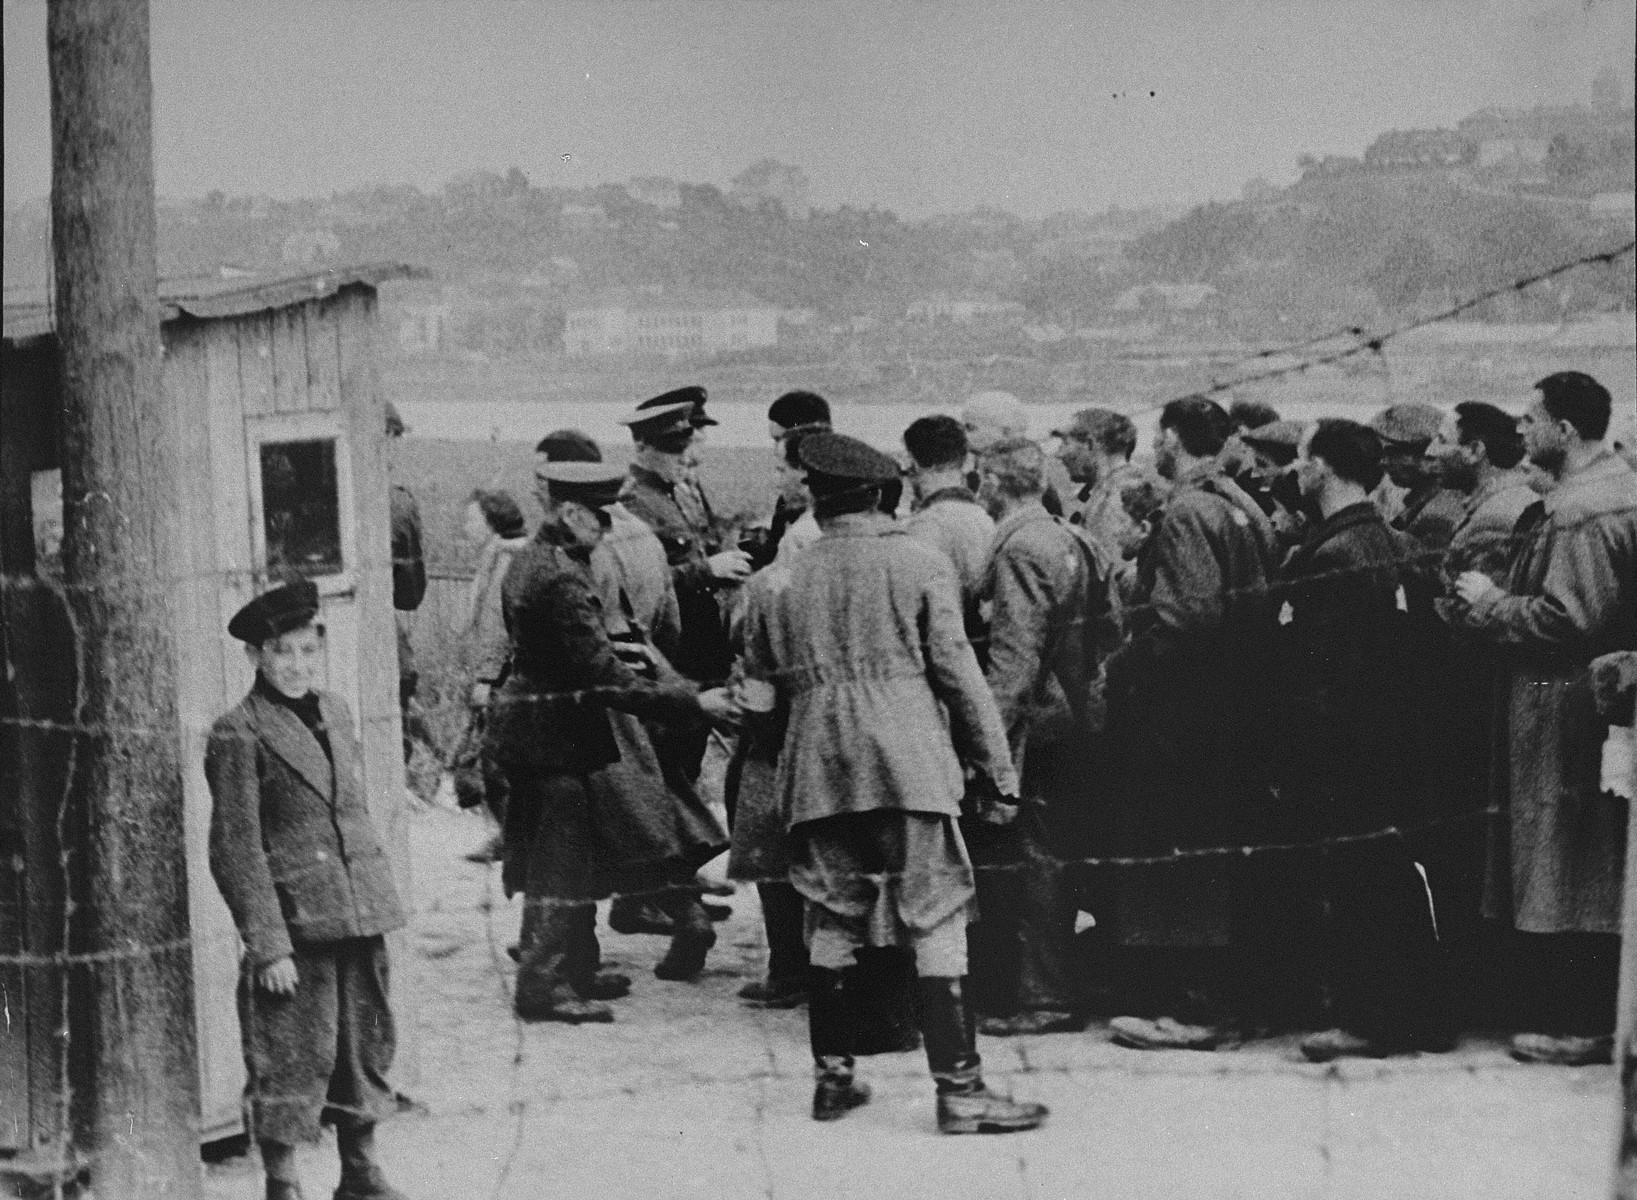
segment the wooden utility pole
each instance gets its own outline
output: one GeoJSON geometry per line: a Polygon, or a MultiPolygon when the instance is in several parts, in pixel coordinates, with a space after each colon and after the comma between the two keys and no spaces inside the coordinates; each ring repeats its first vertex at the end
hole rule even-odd
{"type": "Polygon", "coordinates": [[[72,949],[88,957],[70,967],[69,986],[80,1018],[69,1023],[78,1064],[73,1110],[96,1196],[126,1200],[198,1198],[202,1188],[197,1126],[198,1096],[171,600],[174,589],[174,436],[162,389],[147,0],[50,0],[47,22],[53,159],[52,207],[56,329],[61,349],[65,587],[76,628],[80,660],[74,780],[69,797],[88,831],[67,866],[78,901],[72,949]]]}

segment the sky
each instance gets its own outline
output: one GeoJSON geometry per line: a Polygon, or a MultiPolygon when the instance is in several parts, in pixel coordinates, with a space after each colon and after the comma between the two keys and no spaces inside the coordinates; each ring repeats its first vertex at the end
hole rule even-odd
{"type": "MultiPolygon", "coordinates": [[[[1448,125],[1481,106],[1585,101],[1598,68],[1616,66],[1630,100],[1636,14],[1629,0],[1094,0],[1042,4],[1019,0],[579,0],[323,0],[151,0],[157,193],[168,198],[230,193],[317,197],[371,183],[409,183],[430,191],[464,170],[521,168],[537,186],[581,186],[651,174],[720,185],[764,155],[805,168],[817,206],[879,204],[911,217],[990,205],[1026,214],[1232,199],[1252,177],[1288,183],[1298,154],[1359,154],[1381,130],[1448,125]]],[[[4,0],[4,186],[7,206],[48,192],[50,167],[44,0],[4,0]]]]}

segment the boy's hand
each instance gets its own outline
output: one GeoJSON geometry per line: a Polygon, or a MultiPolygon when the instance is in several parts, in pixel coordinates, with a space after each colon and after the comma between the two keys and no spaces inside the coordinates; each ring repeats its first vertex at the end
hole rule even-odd
{"type": "Polygon", "coordinates": [[[258,976],[259,985],[264,990],[275,995],[289,995],[295,992],[298,981],[298,973],[292,958],[285,957],[262,968],[258,976]]]}

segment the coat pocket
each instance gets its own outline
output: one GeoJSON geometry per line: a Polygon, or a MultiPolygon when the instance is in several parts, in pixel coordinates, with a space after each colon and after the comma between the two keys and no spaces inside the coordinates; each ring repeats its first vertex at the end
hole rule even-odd
{"type": "Polygon", "coordinates": [[[390,859],[383,849],[376,847],[348,859],[356,917],[355,936],[373,936],[402,928],[406,922],[395,884],[390,859]]]}
{"type": "Polygon", "coordinates": [[[274,879],[274,886],[283,915],[293,940],[300,942],[330,941],[352,936],[354,906],[346,868],[338,858],[329,852],[320,852],[323,857],[298,869],[281,871],[274,879]]]}

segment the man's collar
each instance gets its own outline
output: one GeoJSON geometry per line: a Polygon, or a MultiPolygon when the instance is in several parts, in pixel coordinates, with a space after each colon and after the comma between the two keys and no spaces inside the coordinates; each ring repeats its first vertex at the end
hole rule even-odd
{"type": "Polygon", "coordinates": [[[1543,499],[1548,512],[1555,510],[1562,497],[1569,492],[1598,483],[1632,470],[1613,450],[1603,449],[1571,473],[1566,473],[1543,499]]]}
{"type": "Polygon", "coordinates": [[[1024,501],[997,522],[995,536],[998,541],[1023,525],[1039,519],[1052,520],[1051,516],[1045,509],[1039,497],[1024,501]]]}
{"type": "Polygon", "coordinates": [[[636,458],[632,463],[630,469],[633,474],[657,484],[668,490],[674,488],[685,476],[684,464],[679,456],[666,455],[647,447],[639,447],[636,458]]]}
{"type": "Polygon", "coordinates": [[[897,527],[893,518],[876,511],[840,514],[832,517],[816,518],[823,537],[852,537],[873,536],[892,531],[897,527]]]}
{"type": "Polygon", "coordinates": [[[971,490],[963,484],[955,484],[938,489],[923,498],[916,504],[916,511],[921,511],[941,501],[955,501],[976,504],[978,499],[971,490]]]}

